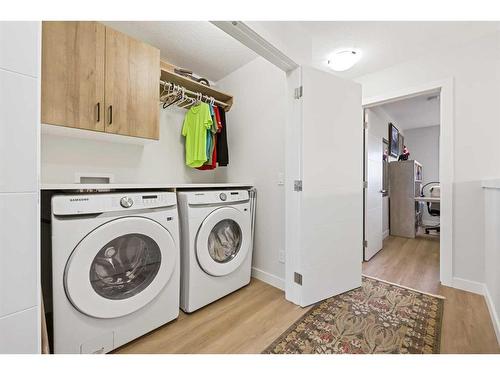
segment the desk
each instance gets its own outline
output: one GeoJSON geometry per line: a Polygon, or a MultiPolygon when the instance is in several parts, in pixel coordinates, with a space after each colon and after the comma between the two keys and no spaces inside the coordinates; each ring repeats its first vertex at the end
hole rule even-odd
{"type": "Polygon", "coordinates": [[[436,203],[440,203],[440,197],[429,197],[423,196],[425,197],[414,197],[415,201],[424,202],[436,203]]]}

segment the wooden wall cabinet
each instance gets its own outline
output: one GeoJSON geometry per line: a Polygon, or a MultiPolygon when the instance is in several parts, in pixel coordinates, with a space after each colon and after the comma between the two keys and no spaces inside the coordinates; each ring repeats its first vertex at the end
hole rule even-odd
{"type": "Polygon", "coordinates": [[[43,123],[52,124],[91,130],[104,131],[104,120],[99,113],[104,108],[105,26],[95,22],[43,22],[42,31],[42,71],[41,114],[43,123]]]}
{"type": "Polygon", "coordinates": [[[160,55],[159,50],[146,44],[131,38],[124,34],[106,27],[106,58],[105,81],[106,120],[105,132],[128,135],[137,137],[159,139],[159,90],[160,68],[160,55]]]}
{"type": "Polygon", "coordinates": [[[43,22],[42,37],[42,123],[151,139],[159,139],[159,94],[160,54],[158,49],[129,37],[97,22],[43,22]]]}

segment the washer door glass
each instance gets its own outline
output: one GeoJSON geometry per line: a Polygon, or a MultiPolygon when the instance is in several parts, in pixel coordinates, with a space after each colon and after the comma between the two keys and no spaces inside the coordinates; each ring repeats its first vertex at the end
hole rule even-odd
{"type": "Polygon", "coordinates": [[[242,232],[240,226],[236,221],[230,219],[226,219],[217,223],[209,234],[208,241],[208,251],[213,260],[219,263],[225,263],[231,261],[237,254],[241,248],[242,238],[242,232]]]}
{"type": "Polygon", "coordinates": [[[90,282],[96,293],[105,298],[113,300],[120,300],[129,298],[139,293],[149,286],[157,274],[161,264],[161,252],[157,243],[151,238],[142,234],[133,233],[118,237],[109,242],[98,252],[90,266],[90,282]]]}
{"type": "MultiPolygon", "coordinates": [[[[174,239],[168,230],[156,221],[142,217],[125,217],[109,221],[95,228],[77,244],[66,263],[63,282],[66,295],[73,306],[82,313],[95,318],[114,318],[124,316],[139,310],[158,296],[178,269],[178,257],[179,249],[174,239]]],[[[172,280],[171,288],[178,288],[176,280],[172,280]]]]}

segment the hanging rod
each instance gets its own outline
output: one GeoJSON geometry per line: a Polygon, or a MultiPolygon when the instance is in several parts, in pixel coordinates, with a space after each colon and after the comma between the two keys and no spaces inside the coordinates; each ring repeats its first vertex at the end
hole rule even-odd
{"type": "MultiPolygon", "coordinates": [[[[197,94],[201,94],[201,93],[196,92],[185,88],[181,85],[177,85],[171,82],[160,80],[161,87],[167,84],[169,84],[173,86],[175,85],[183,88],[185,93],[191,96],[197,97],[196,96],[197,94]]],[[[230,105],[226,103],[204,94],[202,94],[202,98],[202,100],[205,99],[214,99],[214,103],[215,103],[220,106],[227,107],[230,105]]]]}

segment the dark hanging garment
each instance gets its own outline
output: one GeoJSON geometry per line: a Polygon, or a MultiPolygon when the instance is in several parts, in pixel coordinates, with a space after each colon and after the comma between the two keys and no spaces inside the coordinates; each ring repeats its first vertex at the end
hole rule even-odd
{"type": "Polygon", "coordinates": [[[217,150],[217,162],[219,166],[227,166],[229,162],[228,148],[227,137],[227,130],[226,115],[224,109],[219,108],[219,113],[222,126],[221,131],[217,133],[217,144],[216,142],[217,150]]]}

